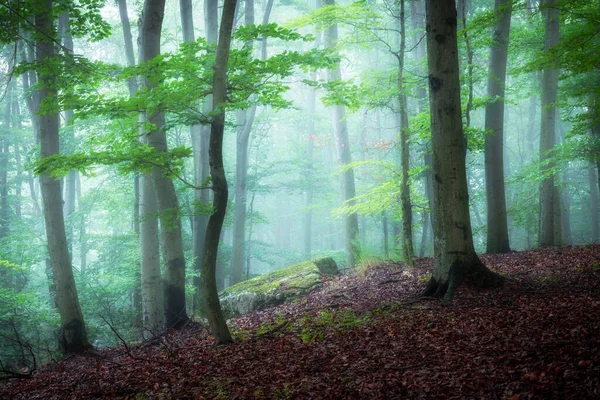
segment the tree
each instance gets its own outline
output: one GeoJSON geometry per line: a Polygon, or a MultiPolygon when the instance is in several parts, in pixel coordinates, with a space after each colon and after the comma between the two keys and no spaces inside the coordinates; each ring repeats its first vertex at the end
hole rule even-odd
{"type": "MultiPolygon", "coordinates": [[[[180,328],[189,320],[186,311],[185,286],[185,260],[183,251],[181,227],[181,220],[179,216],[179,205],[172,179],[164,174],[163,169],[155,166],[152,170],[152,180],[158,203],[161,232],[164,267],[164,293],[165,321],[167,328],[180,328]]],[[[140,63],[148,63],[160,54],[160,42],[165,3],[165,0],[145,0],[142,16],[142,22],[140,36],[141,43],[140,52],[140,63]]],[[[153,148],[159,153],[167,151],[167,146],[164,115],[160,110],[142,114],[142,120],[148,121],[153,127],[150,132],[144,132],[148,145],[153,148]]],[[[150,79],[144,78],[144,84],[149,91],[156,84],[150,79]]]]}
{"type": "Polygon", "coordinates": [[[213,212],[209,219],[206,234],[202,267],[202,273],[203,293],[208,321],[213,335],[217,343],[228,343],[233,341],[222,313],[217,290],[215,271],[220,235],[226,211],[228,195],[227,182],[223,165],[223,138],[225,123],[225,107],[227,83],[227,70],[236,4],[237,0],[225,0],[223,8],[213,75],[213,109],[215,113],[211,122],[211,131],[209,153],[209,160],[212,185],[214,195],[213,206],[213,212]]]}
{"type": "Polygon", "coordinates": [[[422,295],[442,297],[444,302],[448,303],[462,282],[467,281],[480,289],[500,283],[502,278],[485,267],[475,252],[473,242],[469,211],[465,161],[465,146],[461,115],[460,89],[457,42],[457,14],[454,0],[426,0],[427,47],[430,97],[430,116],[433,154],[434,236],[434,267],[432,276],[422,295]]]}
{"type": "MultiPolygon", "coordinates": [[[[230,274],[230,281],[232,285],[241,282],[244,268],[246,242],[245,244],[246,227],[247,205],[248,150],[249,141],[254,119],[256,114],[256,105],[252,105],[248,110],[237,110],[236,113],[238,128],[236,138],[236,157],[235,202],[233,229],[233,251],[230,274]]],[[[254,24],[254,0],[246,0],[244,18],[245,25],[249,26],[254,24]]],[[[244,44],[251,49],[253,44],[251,41],[244,44]]]]}
{"type": "MultiPolygon", "coordinates": [[[[235,205],[233,223],[233,251],[231,267],[231,284],[239,283],[242,279],[242,273],[246,257],[246,221],[248,212],[247,209],[249,156],[248,151],[250,140],[250,134],[252,130],[258,105],[254,104],[246,110],[238,110],[236,113],[238,125],[236,145],[235,205]]],[[[245,5],[245,25],[249,26],[254,24],[254,0],[246,0],[245,5]]],[[[268,0],[265,11],[263,16],[262,25],[268,25],[269,19],[273,4],[273,0],[268,0]]],[[[263,38],[260,58],[263,62],[266,58],[267,39],[263,38]]],[[[250,48],[252,48],[252,41],[245,43],[250,48]]]]}
{"type": "MultiPolygon", "coordinates": [[[[59,346],[61,350],[68,353],[84,351],[91,347],[88,340],[85,324],[79,303],[68,247],[63,216],[61,187],[60,181],[44,172],[41,177],[41,189],[46,230],[50,257],[56,289],[56,301],[61,319],[61,326],[59,340],[59,346]]],[[[40,158],[48,157],[59,153],[59,114],[53,101],[56,97],[56,78],[53,74],[52,64],[56,62],[53,37],[55,33],[52,17],[53,5],[52,0],[46,0],[35,16],[36,42],[36,60],[39,64],[37,81],[41,83],[37,91],[38,101],[37,107],[39,130],[39,140],[41,148],[40,158]]]]}
{"type": "MultiPolygon", "coordinates": [[[[332,121],[335,134],[340,166],[345,169],[342,173],[342,183],[343,199],[350,207],[356,203],[354,199],[356,195],[355,188],[354,169],[348,166],[352,161],[351,151],[344,105],[334,105],[332,108],[332,121]]],[[[358,262],[360,258],[360,248],[359,237],[358,216],[355,211],[344,216],[345,230],[345,242],[347,262],[349,267],[355,266],[358,262]]],[[[329,26],[325,32],[324,41],[325,47],[331,49],[335,49],[338,39],[337,23],[329,26]]],[[[341,70],[338,62],[334,67],[327,70],[327,77],[330,82],[341,81],[341,70]]],[[[324,0],[323,6],[335,6],[335,0],[324,0]]]]}
{"type": "Polygon", "coordinates": [[[498,16],[498,21],[493,29],[489,66],[488,83],[488,101],[486,105],[485,122],[485,129],[487,133],[485,137],[485,151],[484,155],[485,163],[487,210],[487,253],[504,253],[510,251],[506,207],[504,175],[504,137],[503,133],[504,127],[504,101],[509,38],[512,6],[512,0],[496,0],[495,7],[495,12],[498,16]]]}
{"type": "MultiPolygon", "coordinates": [[[[542,165],[542,171],[545,175],[540,187],[540,220],[539,243],[541,247],[559,245],[561,241],[560,218],[560,199],[552,169],[554,165],[552,161],[552,152],[556,143],[556,132],[557,110],[556,103],[558,87],[558,69],[552,65],[547,65],[542,72],[541,93],[541,105],[542,109],[540,143],[540,161],[542,165]]],[[[557,7],[557,0],[544,0],[542,4],[545,8],[545,28],[544,49],[545,53],[558,44],[559,36],[559,11],[557,7]]]]}
{"type": "Polygon", "coordinates": [[[407,104],[407,96],[404,90],[403,73],[404,75],[404,62],[406,43],[405,16],[405,0],[400,0],[400,12],[399,16],[400,30],[400,47],[399,51],[396,55],[398,62],[398,71],[397,80],[399,94],[400,130],[401,160],[401,169],[402,177],[400,198],[402,211],[402,247],[404,260],[406,264],[410,266],[414,265],[414,253],[412,223],[412,205],[410,196],[409,175],[409,162],[410,158],[409,139],[409,128],[407,104]]]}
{"type": "MultiPolygon", "coordinates": [[[[209,199],[207,189],[195,189],[194,194],[194,200],[195,208],[192,220],[193,252],[194,260],[193,266],[195,274],[193,280],[193,285],[195,290],[192,303],[193,314],[201,309],[201,297],[200,290],[201,282],[200,273],[202,261],[202,256],[208,218],[204,211],[209,199]]],[[[199,187],[205,184],[208,174],[208,137],[210,133],[207,124],[195,124],[189,126],[194,158],[194,186],[199,187]]],[[[191,0],[180,0],[180,12],[183,38],[183,42],[193,42],[195,39],[193,19],[193,9],[191,0]]],[[[205,25],[205,33],[207,44],[212,45],[216,42],[217,32],[216,22],[217,18],[217,8],[218,2],[214,0],[206,0],[204,17],[205,25]]],[[[211,110],[210,105],[212,99],[208,95],[204,100],[204,111],[207,115],[211,110]]]]}

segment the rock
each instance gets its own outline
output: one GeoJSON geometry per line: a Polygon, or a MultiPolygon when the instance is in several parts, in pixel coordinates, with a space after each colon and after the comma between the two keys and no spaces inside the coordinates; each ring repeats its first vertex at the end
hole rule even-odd
{"type": "Polygon", "coordinates": [[[220,293],[221,307],[226,318],[247,314],[281,304],[298,298],[322,286],[322,275],[335,275],[339,273],[336,263],[331,257],[327,257],[303,262],[274,271],[231,286],[220,293]]]}

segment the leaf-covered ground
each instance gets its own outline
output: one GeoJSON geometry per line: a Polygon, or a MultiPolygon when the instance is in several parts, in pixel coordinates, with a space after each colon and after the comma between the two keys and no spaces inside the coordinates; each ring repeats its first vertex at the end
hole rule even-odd
{"type": "Polygon", "coordinates": [[[422,289],[432,262],[428,259],[420,260],[416,269],[404,269],[392,264],[376,265],[365,273],[331,278],[319,291],[294,303],[284,305],[232,321],[237,340],[233,345],[216,347],[203,326],[195,325],[135,347],[101,350],[100,355],[74,356],[36,372],[33,378],[0,382],[0,399],[80,399],[84,398],[163,399],[210,398],[233,399],[346,399],[411,398],[570,399],[600,399],[600,245],[539,250],[482,257],[487,265],[508,278],[504,287],[486,292],[478,292],[463,286],[450,307],[443,307],[435,300],[412,300],[422,289]]]}

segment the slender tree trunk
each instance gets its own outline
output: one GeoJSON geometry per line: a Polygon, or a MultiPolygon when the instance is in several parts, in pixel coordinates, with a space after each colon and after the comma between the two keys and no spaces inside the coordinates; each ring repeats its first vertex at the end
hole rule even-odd
{"type": "Polygon", "coordinates": [[[591,166],[588,170],[588,179],[590,190],[590,218],[592,227],[591,230],[591,241],[594,243],[598,243],[600,240],[599,203],[599,199],[598,182],[596,178],[596,170],[591,166]]]}
{"type": "MultiPolygon", "coordinates": [[[[14,135],[13,149],[15,156],[16,175],[15,198],[14,212],[17,218],[20,219],[22,215],[21,199],[22,195],[22,184],[25,178],[23,171],[21,156],[21,150],[18,137],[14,135]]],[[[18,101],[13,101],[12,104],[13,108],[12,110],[17,131],[22,129],[21,113],[19,103],[18,101]]]]}
{"type": "Polygon", "coordinates": [[[12,91],[13,85],[9,83],[5,96],[5,103],[4,122],[2,128],[0,131],[0,240],[4,238],[8,235],[10,228],[10,211],[8,198],[9,196],[8,171],[9,163],[9,139],[11,135],[11,117],[13,90],[12,91]]]}
{"type": "Polygon", "coordinates": [[[224,106],[226,99],[227,77],[227,69],[236,4],[236,0],[225,0],[223,8],[219,37],[214,66],[213,83],[213,108],[216,112],[211,123],[211,131],[209,153],[209,159],[214,197],[213,204],[213,212],[209,219],[206,234],[202,271],[203,294],[205,302],[207,318],[213,335],[217,343],[227,343],[232,342],[232,338],[222,313],[217,290],[215,270],[220,236],[226,211],[228,196],[227,182],[223,164],[223,137],[225,121],[225,113],[224,106]]]}
{"type": "MultiPolygon", "coordinates": [[[[92,347],[89,343],[83,317],[78,299],[65,232],[60,182],[47,174],[43,174],[40,178],[48,245],[54,280],[56,285],[56,299],[61,321],[59,348],[66,353],[80,352],[92,347]]],[[[59,153],[59,115],[55,113],[44,113],[39,116],[39,136],[41,148],[40,157],[45,158],[59,153]]],[[[53,99],[56,95],[55,83],[57,79],[47,72],[54,69],[47,67],[39,71],[39,79],[44,84],[37,90],[40,103],[53,99]]],[[[45,32],[51,38],[53,33],[52,16],[53,4],[51,0],[46,0],[45,5],[35,17],[35,27],[40,32],[45,32]]],[[[37,62],[43,65],[53,62],[54,54],[54,43],[50,40],[45,38],[39,40],[36,45],[37,62]]]]}
{"type": "Polygon", "coordinates": [[[400,133],[401,157],[401,167],[402,179],[400,191],[401,206],[402,212],[402,230],[403,254],[404,262],[410,266],[414,266],[414,250],[412,226],[412,204],[410,196],[409,175],[409,171],[410,167],[409,162],[410,158],[409,141],[409,129],[407,103],[407,97],[403,85],[404,63],[404,56],[406,45],[405,20],[405,0],[400,0],[400,13],[399,17],[400,33],[400,50],[396,55],[398,63],[397,84],[399,92],[400,133]]]}
{"type": "MultiPolygon", "coordinates": [[[[235,201],[233,235],[233,250],[231,270],[231,284],[235,284],[243,280],[243,272],[246,255],[246,234],[247,200],[248,191],[247,184],[249,162],[248,148],[253,124],[257,109],[256,105],[252,105],[248,110],[237,110],[237,117],[238,128],[236,146],[236,169],[235,192],[235,201]]],[[[254,24],[254,0],[245,0],[245,25],[250,25],[254,24]]],[[[262,25],[268,24],[273,3],[273,0],[269,0],[263,18],[262,25]]],[[[261,58],[266,57],[266,39],[262,41],[261,58]]],[[[247,43],[246,46],[252,47],[252,43],[247,43]]]]}
{"type": "Polygon", "coordinates": [[[488,96],[490,100],[486,103],[485,124],[485,129],[487,133],[485,137],[485,150],[484,154],[485,164],[487,211],[487,245],[486,252],[491,253],[505,253],[510,251],[506,207],[506,201],[504,175],[504,101],[508,50],[512,4],[512,0],[496,0],[495,7],[495,13],[501,17],[493,30],[490,54],[488,81],[488,96]]]}
{"type": "Polygon", "coordinates": [[[456,22],[456,10],[454,0],[427,0],[427,45],[430,93],[431,125],[433,151],[434,201],[436,205],[434,209],[434,267],[432,276],[423,295],[442,297],[445,303],[449,302],[460,284],[465,280],[477,287],[484,288],[501,282],[501,277],[488,270],[479,259],[474,249],[470,219],[465,161],[466,156],[460,104],[460,90],[456,22]]]}
{"type": "MultiPolygon", "coordinates": [[[[350,144],[344,105],[336,105],[332,107],[332,117],[338,152],[340,157],[339,162],[342,167],[351,164],[352,160],[350,144]]],[[[345,216],[345,244],[348,267],[355,267],[360,259],[360,249],[359,236],[358,217],[356,212],[345,216]]],[[[343,201],[349,205],[355,204],[355,185],[354,172],[353,168],[347,168],[343,173],[343,183],[342,187],[343,193],[343,201]]],[[[334,49],[338,40],[338,33],[337,24],[332,24],[325,32],[325,45],[327,48],[334,49]]],[[[334,81],[341,80],[341,71],[339,63],[334,68],[327,71],[327,77],[328,81],[334,81]]],[[[322,5],[326,6],[335,5],[335,0],[324,0],[322,5]]]]}
{"type": "MultiPolygon", "coordinates": [[[[426,74],[424,66],[424,62],[426,55],[425,39],[421,36],[425,34],[425,18],[424,1],[410,1],[412,28],[415,33],[413,37],[413,46],[415,50],[412,52],[414,59],[417,64],[417,73],[422,76],[426,74]]],[[[431,154],[430,143],[427,143],[427,147],[423,154],[423,160],[424,164],[427,168],[423,175],[424,179],[425,195],[428,202],[429,210],[423,214],[423,232],[420,249],[419,256],[423,258],[428,242],[428,233],[430,226],[433,230],[432,224],[433,220],[431,216],[433,209],[432,156],[431,154]]],[[[415,91],[415,95],[417,99],[418,111],[420,113],[427,111],[427,93],[424,84],[419,83],[415,91]]]]}
{"type": "MultiPolygon", "coordinates": [[[[183,250],[181,226],[178,201],[172,179],[164,176],[162,168],[152,167],[152,179],[158,203],[164,266],[164,290],[165,320],[167,328],[182,328],[188,320],[186,309],[185,286],[185,260],[183,250]]],[[[142,16],[140,62],[147,62],[160,55],[160,45],[161,31],[164,14],[165,0],[146,0],[142,16]]],[[[158,152],[167,152],[166,132],[164,130],[164,114],[158,112],[151,115],[143,115],[147,120],[155,126],[154,130],[146,133],[149,146],[154,148],[158,152]]],[[[145,78],[145,86],[151,90],[153,85],[145,78]]]]}
{"type": "MultiPolygon", "coordinates": [[[[64,214],[66,221],[65,225],[68,244],[69,244],[69,253],[72,257],[73,251],[73,221],[70,220],[71,215],[75,212],[76,202],[76,183],[78,174],[76,170],[70,170],[65,178],[64,185],[64,214]]],[[[65,110],[63,114],[64,116],[64,124],[63,143],[67,144],[64,153],[68,155],[72,153],[72,148],[75,138],[73,128],[73,110],[65,110]]],[[[70,30],[68,12],[61,12],[59,19],[59,25],[58,29],[62,42],[63,47],[73,53],[73,39],[70,30]]]]}
{"type": "Polygon", "coordinates": [[[390,254],[389,253],[389,229],[387,213],[384,211],[382,214],[382,220],[383,242],[383,251],[385,259],[389,259],[390,254]]]}
{"type": "MultiPolygon", "coordinates": [[[[205,314],[202,291],[202,280],[201,275],[208,218],[205,212],[195,212],[192,224],[193,238],[194,270],[196,273],[193,283],[197,294],[193,299],[193,311],[199,310],[200,314],[205,314]]],[[[211,128],[210,124],[201,125],[199,135],[192,138],[194,153],[195,177],[195,182],[196,186],[204,185],[208,178],[210,173],[209,168],[209,143],[211,128]]],[[[209,45],[216,45],[218,34],[218,0],[204,0],[204,19],[205,37],[209,45]]],[[[204,210],[209,206],[209,200],[210,193],[208,189],[194,191],[194,202],[204,210]]],[[[208,116],[212,110],[212,94],[204,98],[203,109],[203,113],[208,116]]]]}
{"type": "MultiPolygon", "coordinates": [[[[195,190],[194,195],[194,199],[196,206],[192,218],[192,228],[194,263],[194,270],[196,273],[193,279],[193,285],[195,289],[192,304],[192,314],[198,313],[202,314],[201,297],[200,289],[201,283],[200,272],[205,235],[208,218],[203,209],[208,204],[207,190],[195,190]]],[[[194,182],[197,187],[204,185],[208,174],[208,134],[205,127],[201,125],[190,126],[190,132],[194,158],[194,182]]],[[[191,0],[180,0],[180,13],[182,25],[183,39],[184,42],[193,42],[195,38],[193,19],[193,9],[191,0]]],[[[213,44],[216,40],[216,25],[210,25],[210,23],[205,23],[207,29],[214,29],[206,34],[209,44],[213,44]]],[[[208,4],[210,0],[205,2],[209,12],[213,11],[212,5],[208,4]]],[[[205,21],[209,18],[217,19],[216,15],[205,15],[205,21]]],[[[210,109],[204,111],[209,114],[210,109]]],[[[209,102],[205,99],[205,105],[209,102]]],[[[216,14],[216,8],[213,12],[216,14]]]]}
{"type": "Polygon", "coordinates": [[[156,217],[157,207],[151,175],[147,173],[140,178],[142,197],[140,208],[141,219],[140,226],[141,272],[142,309],[143,337],[148,338],[154,336],[163,331],[165,326],[164,297],[163,281],[161,277],[158,232],[158,222],[156,217]]]}
{"type": "MultiPolygon", "coordinates": [[[[542,112],[540,142],[540,161],[542,165],[542,172],[550,171],[555,164],[549,160],[553,157],[552,151],[556,143],[556,118],[557,111],[556,104],[558,81],[558,70],[552,66],[548,66],[542,72],[542,112]]],[[[560,203],[554,176],[550,175],[542,181],[540,189],[540,220],[539,243],[541,247],[559,245],[561,244],[560,236],[556,226],[561,221],[555,217],[560,215],[560,203]]],[[[557,0],[544,0],[546,24],[544,50],[547,51],[556,45],[559,39],[559,11],[556,7],[557,0]]]]}

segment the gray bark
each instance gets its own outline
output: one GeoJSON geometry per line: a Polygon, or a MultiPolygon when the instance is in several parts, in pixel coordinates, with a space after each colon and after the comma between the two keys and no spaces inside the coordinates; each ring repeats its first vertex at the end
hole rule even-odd
{"type": "Polygon", "coordinates": [[[599,199],[598,182],[596,178],[596,170],[591,166],[588,170],[588,179],[590,190],[590,216],[592,228],[591,231],[591,241],[594,243],[598,243],[600,240],[599,203],[599,199]]]}
{"type": "MultiPolygon", "coordinates": [[[[194,279],[193,284],[197,293],[193,299],[193,311],[199,310],[200,314],[204,312],[201,292],[202,286],[201,274],[207,225],[208,221],[208,216],[204,215],[195,215],[192,222],[193,242],[194,269],[197,275],[194,279]]],[[[209,143],[211,127],[210,124],[200,125],[199,135],[194,134],[192,140],[195,170],[195,182],[196,186],[203,185],[209,176],[209,143]]],[[[205,36],[208,44],[213,45],[217,43],[218,29],[217,23],[218,19],[218,0],[204,0],[204,18],[205,36]]],[[[196,204],[208,207],[210,194],[209,189],[197,190],[193,193],[196,204]]],[[[212,94],[204,98],[203,109],[203,114],[208,115],[212,110],[212,94]]]]}
{"type": "MultiPolygon", "coordinates": [[[[248,192],[247,183],[249,162],[248,159],[248,151],[250,135],[256,113],[256,106],[254,105],[247,110],[237,110],[237,117],[238,128],[236,146],[236,169],[234,223],[233,228],[233,250],[231,270],[231,284],[237,283],[243,280],[242,273],[244,269],[244,264],[246,260],[246,234],[247,200],[248,192]]],[[[245,17],[244,24],[249,25],[254,24],[254,0],[246,0],[245,5],[245,17]]],[[[263,17],[262,24],[268,24],[273,2],[273,0],[269,0],[263,17]]],[[[266,56],[266,40],[262,40],[261,59],[266,56]]],[[[252,43],[247,43],[246,46],[252,46],[252,43]]]]}
{"type": "MultiPolygon", "coordinates": [[[[542,85],[541,101],[542,111],[540,141],[540,163],[548,163],[542,166],[542,171],[549,171],[555,164],[547,161],[553,156],[552,152],[556,142],[556,135],[557,111],[556,104],[558,84],[558,70],[552,66],[548,66],[542,73],[542,85]]],[[[555,177],[551,175],[543,180],[540,187],[540,218],[539,243],[540,247],[561,245],[560,230],[558,226],[560,222],[560,205],[558,189],[555,183],[555,177]]],[[[559,39],[559,10],[555,7],[558,0],[545,0],[542,4],[546,7],[545,12],[546,25],[545,30],[544,50],[547,51],[556,45],[559,39]]]]}
{"type": "Polygon", "coordinates": [[[223,165],[223,137],[225,121],[225,113],[223,106],[226,100],[227,76],[227,69],[236,4],[236,0],[225,0],[223,8],[219,37],[215,60],[213,80],[213,110],[220,110],[213,117],[211,124],[211,131],[209,153],[209,159],[214,197],[213,206],[214,211],[209,219],[206,234],[202,271],[203,294],[205,303],[207,317],[211,331],[217,343],[228,343],[233,341],[222,312],[217,291],[216,278],[216,263],[220,236],[226,211],[228,196],[227,182],[223,165]]]}
{"type": "Polygon", "coordinates": [[[504,101],[508,50],[512,5],[512,0],[496,0],[495,11],[500,17],[493,30],[490,54],[488,81],[488,95],[490,99],[486,105],[485,122],[485,150],[484,154],[485,164],[487,211],[487,245],[486,252],[491,253],[505,253],[510,251],[507,219],[504,174],[504,101]]]}
{"type": "Polygon", "coordinates": [[[433,155],[434,233],[434,269],[424,295],[442,297],[445,303],[449,302],[460,284],[465,280],[480,288],[484,288],[500,282],[501,278],[486,268],[475,252],[473,242],[469,208],[465,161],[465,148],[463,128],[461,119],[456,10],[454,0],[426,0],[427,26],[427,44],[433,155]]]}
{"type": "MultiPolygon", "coordinates": [[[[336,105],[332,107],[332,122],[335,134],[340,166],[346,166],[352,162],[351,151],[344,105],[336,105]]],[[[348,267],[352,267],[356,266],[360,259],[360,249],[359,236],[358,217],[355,212],[344,217],[345,230],[344,228],[346,254],[348,267]]],[[[342,174],[342,183],[343,201],[350,205],[355,205],[355,185],[354,172],[353,168],[348,168],[342,174]]],[[[325,46],[334,50],[338,39],[338,33],[337,24],[332,24],[325,32],[325,46]]],[[[327,71],[327,77],[328,81],[332,81],[341,80],[341,71],[339,63],[334,68],[327,71]]],[[[326,6],[335,5],[335,0],[324,0],[322,5],[326,6]]]]}
{"type": "MultiPolygon", "coordinates": [[[[80,352],[92,347],[89,343],[83,317],[78,299],[65,232],[60,181],[53,178],[47,174],[43,174],[40,178],[48,246],[54,281],[56,286],[56,301],[60,316],[61,322],[59,341],[59,348],[66,353],[80,352]]],[[[54,113],[39,114],[39,138],[41,147],[40,158],[48,157],[59,153],[59,115],[54,113]]],[[[35,17],[35,25],[37,30],[51,35],[52,29],[52,14],[53,4],[51,0],[46,0],[45,5],[35,17]]],[[[38,78],[44,85],[37,90],[40,103],[53,98],[56,94],[55,84],[56,78],[46,72],[38,72],[38,78]]],[[[42,63],[51,62],[54,55],[54,43],[48,39],[40,39],[36,44],[37,62],[42,63]]]]}
{"type": "MultiPolygon", "coordinates": [[[[164,288],[165,322],[167,328],[182,328],[188,320],[186,310],[185,287],[185,261],[182,242],[181,221],[179,214],[179,205],[172,179],[165,176],[161,168],[153,167],[151,175],[158,204],[162,245],[162,253],[164,265],[164,288]]],[[[140,54],[140,62],[148,62],[160,54],[160,42],[165,3],[165,0],[146,0],[144,6],[140,36],[141,41],[140,54]]],[[[143,116],[155,126],[154,130],[146,133],[148,144],[158,152],[167,152],[166,132],[164,130],[164,114],[159,112],[152,115],[143,116]]],[[[144,83],[148,89],[152,89],[152,84],[145,78],[144,83]]]]}
{"type": "Polygon", "coordinates": [[[405,22],[405,0],[400,0],[400,33],[401,37],[400,42],[400,49],[397,54],[398,68],[397,83],[399,92],[400,132],[401,158],[401,171],[402,177],[400,193],[402,216],[402,230],[403,254],[404,262],[410,266],[414,266],[414,250],[412,226],[412,204],[410,196],[409,175],[409,171],[410,167],[409,162],[410,158],[409,141],[409,129],[407,103],[407,97],[403,87],[404,61],[404,56],[406,45],[405,22]]]}

